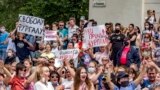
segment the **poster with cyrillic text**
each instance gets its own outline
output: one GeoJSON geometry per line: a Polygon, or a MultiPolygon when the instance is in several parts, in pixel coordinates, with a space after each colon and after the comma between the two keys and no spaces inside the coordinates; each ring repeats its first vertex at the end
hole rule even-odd
{"type": "Polygon", "coordinates": [[[57,31],[45,30],[45,34],[44,41],[53,41],[57,40],[57,31]]]}
{"type": "Polygon", "coordinates": [[[65,50],[60,50],[58,53],[58,57],[57,55],[58,59],[63,60],[67,60],[76,59],[77,58],[79,54],[79,50],[77,49],[69,49],[65,50]]]}
{"type": "Polygon", "coordinates": [[[108,45],[109,40],[108,39],[108,35],[106,33],[106,29],[105,25],[101,25],[97,26],[84,28],[84,32],[83,35],[84,33],[83,42],[83,48],[87,48],[94,47],[104,46],[108,45]]]}
{"type": "Polygon", "coordinates": [[[44,34],[44,19],[32,16],[25,15],[19,14],[19,24],[17,29],[18,31],[19,32],[31,35],[36,36],[43,36],[44,34]]]}

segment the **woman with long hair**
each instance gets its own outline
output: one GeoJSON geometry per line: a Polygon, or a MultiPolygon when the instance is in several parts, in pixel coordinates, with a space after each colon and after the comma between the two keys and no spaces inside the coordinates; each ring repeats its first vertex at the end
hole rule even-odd
{"type": "Polygon", "coordinates": [[[57,73],[59,72],[53,71],[52,71],[50,75],[50,82],[51,82],[54,89],[56,89],[60,84],[60,79],[61,79],[59,74],[57,73]]]}
{"type": "Polygon", "coordinates": [[[36,82],[34,86],[34,90],[54,90],[54,89],[51,83],[48,81],[49,79],[50,74],[49,69],[47,66],[41,66],[39,69],[38,77],[38,81],[36,82]]]}
{"type": "Polygon", "coordinates": [[[79,67],[81,68],[78,68],[75,75],[74,80],[73,86],[71,90],[95,90],[93,84],[89,79],[87,74],[87,70],[83,67],[79,67]]]}

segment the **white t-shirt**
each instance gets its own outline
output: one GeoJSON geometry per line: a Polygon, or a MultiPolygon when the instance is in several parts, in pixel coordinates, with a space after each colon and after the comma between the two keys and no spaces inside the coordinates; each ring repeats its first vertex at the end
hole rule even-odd
{"type": "Polygon", "coordinates": [[[63,90],[71,90],[72,84],[73,84],[73,80],[68,81],[70,80],[66,79],[63,79],[65,80],[62,80],[62,85],[63,85],[65,89],[63,90]]]}
{"type": "Polygon", "coordinates": [[[69,27],[68,30],[68,39],[70,40],[74,33],[75,34],[76,33],[78,26],[75,25],[73,28],[69,27]]]}
{"type": "Polygon", "coordinates": [[[39,81],[37,82],[36,82],[34,86],[34,90],[54,90],[54,89],[51,83],[49,82],[47,82],[47,85],[43,84],[43,83],[39,81]]]}

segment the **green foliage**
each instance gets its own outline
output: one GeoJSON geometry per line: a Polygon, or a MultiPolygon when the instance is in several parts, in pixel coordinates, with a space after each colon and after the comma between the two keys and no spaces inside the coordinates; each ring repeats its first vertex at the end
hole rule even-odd
{"type": "Polygon", "coordinates": [[[75,17],[78,21],[81,15],[82,16],[88,17],[88,10],[89,0],[0,0],[0,24],[5,25],[7,27],[8,31],[10,31],[15,28],[15,23],[18,19],[18,15],[21,14],[31,15],[43,18],[45,19],[45,23],[51,24],[52,23],[61,20],[67,21],[71,16],[75,17]]]}

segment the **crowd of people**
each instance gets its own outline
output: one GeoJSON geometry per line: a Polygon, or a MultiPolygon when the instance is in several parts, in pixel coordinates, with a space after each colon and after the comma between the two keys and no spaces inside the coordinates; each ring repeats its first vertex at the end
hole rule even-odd
{"type": "Polygon", "coordinates": [[[105,46],[84,48],[83,45],[83,34],[84,28],[92,26],[97,26],[97,22],[93,19],[89,20],[84,20],[84,18],[80,20],[79,25],[76,25],[76,21],[74,17],[71,17],[68,22],[61,21],[52,23],[53,25],[45,24],[45,30],[50,30],[57,31],[57,40],[49,41],[44,41],[43,37],[35,36],[18,32],[17,28],[20,23],[16,22],[15,29],[8,33],[4,25],[0,25],[0,86],[0,90],[160,90],[160,30],[160,23],[156,22],[155,11],[153,10],[148,10],[147,13],[148,16],[145,19],[144,26],[144,30],[141,31],[139,27],[132,23],[127,27],[124,26],[120,23],[116,23],[114,26],[112,22],[105,23],[106,33],[108,36],[109,43],[105,46]],[[57,59],[56,55],[59,50],[66,50],[69,49],[79,49],[79,54],[77,58],[69,60],[65,59],[60,61],[61,62],[60,66],[54,65],[57,63],[57,59]]]}

